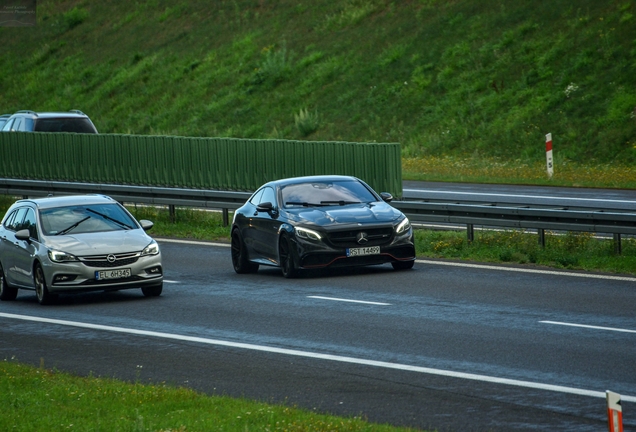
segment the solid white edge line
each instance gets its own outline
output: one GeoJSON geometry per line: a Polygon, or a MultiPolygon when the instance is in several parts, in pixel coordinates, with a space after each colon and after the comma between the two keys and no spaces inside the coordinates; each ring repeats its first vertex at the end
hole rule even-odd
{"type": "Polygon", "coordinates": [[[565,200],[580,201],[601,202],[624,203],[636,203],[636,200],[614,200],[590,198],[563,197],[549,196],[525,195],[494,193],[468,192],[458,191],[420,190],[422,189],[404,189],[403,192],[417,192],[439,194],[469,195],[474,195],[482,197],[492,196],[495,197],[506,197],[523,198],[546,199],[557,200],[561,201],[565,200]]]}
{"type": "Polygon", "coordinates": [[[345,302],[357,303],[375,305],[392,305],[389,303],[376,302],[368,301],[356,300],[350,299],[336,298],[320,296],[306,296],[309,298],[327,300],[345,302]]]}
{"type": "MultiPolygon", "coordinates": [[[[514,272],[540,274],[568,276],[597,279],[615,280],[636,282],[636,277],[629,277],[605,275],[593,274],[577,273],[562,271],[515,268],[511,267],[503,267],[491,265],[449,262],[421,259],[417,259],[416,262],[422,264],[450,266],[483,269],[514,272]]],[[[176,243],[210,246],[229,247],[232,245],[225,243],[185,240],[162,238],[158,237],[154,239],[161,242],[176,243]]]]}
{"type": "Polygon", "coordinates": [[[490,265],[449,262],[431,260],[417,259],[417,263],[433,265],[451,266],[471,268],[503,271],[527,273],[550,275],[567,276],[596,279],[615,280],[636,282],[636,277],[617,276],[569,272],[563,271],[516,268],[490,265]]]}
{"type": "Polygon", "coordinates": [[[580,324],[570,323],[551,321],[546,320],[544,321],[538,321],[541,323],[557,325],[575,327],[586,328],[590,329],[605,330],[618,332],[631,333],[636,333],[636,330],[624,329],[599,326],[580,324]]]}
{"type": "MultiPolygon", "coordinates": [[[[198,337],[134,329],[46,318],[12,314],[0,313],[0,317],[29,321],[40,322],[82,328],[128,334],[154,337],[228,347],[317,359],[406,371],[462,379],[514,386],[590,397],[605,398],[607,394],[603,391],[596,391],[563,386],[487,376],[483,375],[459,372],[380,361],[369,360],[350,357],[279,348],[198,337]]],[[[621,401],[636,402],[636,396],[621,395],[621,401]]]]}

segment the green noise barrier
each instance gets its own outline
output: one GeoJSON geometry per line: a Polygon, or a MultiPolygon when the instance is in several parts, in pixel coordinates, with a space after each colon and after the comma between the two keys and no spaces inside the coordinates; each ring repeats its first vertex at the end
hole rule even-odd
{"type": "Polygon", "coordinates": [[[362,179],[379,192],[390,192],[397,198],[402,196],[401,160],[400,145],[396,143],[363,143],[278,140],[97,134],[5,132],[0,134],[0,177],[22,179],[92,183],[239,191],[253,191],[267,181],[290,177],[327,174],[350,175],[362,179]]]}

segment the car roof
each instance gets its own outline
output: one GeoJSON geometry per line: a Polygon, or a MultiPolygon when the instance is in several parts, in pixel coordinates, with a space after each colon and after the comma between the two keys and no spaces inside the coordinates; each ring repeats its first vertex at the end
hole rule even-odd
{"type": "Polygon", "coordinates": [[[37,112],[26,110],[22,111],[18,111],[11,116],[30,116],[36,118],[88,118],[88,116],[80,111],[75,110],[67,112],[37,112]]]}
{"type": "Polygon", "coordinates": [[[16,204],[21,203],[31,203],[42,209],[79,205],[109,204],[116,203],[116,201],[110,197],[104,195],[94,194],[89,194],[85,195],[52,196],[47,197],[26,199],[17,201],[16,204]]]}
{"type": "Polygon", "coordinates": [[[339,181],[361,181],[357,178],[352,176],[336,175],[315,175],[311,176],[305,176],[288,178],[276,180],[272,181],[267,184],[271,185],[282,186],[292,184],[308,183],[312,182],[339,181]]]}

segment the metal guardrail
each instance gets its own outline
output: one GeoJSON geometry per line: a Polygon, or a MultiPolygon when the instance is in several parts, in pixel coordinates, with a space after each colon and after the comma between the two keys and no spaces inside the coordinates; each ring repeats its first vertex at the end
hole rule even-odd
{"type": "MultiPolygon", "coordinates": [[[[562,231],[575,231],[614,234],[616,253],[621,253],[621,235],[636,235],[636,213],[612,210],[559,207],[517,205],[463,201],[459,202],[401,201],[395,200],[391,204],[406,214],[412,222],[457,224],[466,225],[468,238],[471,242],[474,238],[474,225],[528,229],[537,229],[539,236],[539,242],[545,246],[545,230],[562,231]]],[[[250,196],[250,192],[238,192],[211,190],[99,184],[30,180],[0,178],[0,193],[5,195],[28,196],[44,196],[48,194],[70,194],[99,193],[111,196],[118,201],[159,205],[193,207],[219,209],[223,212],[223,222],[228,225],[228,211],[238,209],[250,196]]]]}

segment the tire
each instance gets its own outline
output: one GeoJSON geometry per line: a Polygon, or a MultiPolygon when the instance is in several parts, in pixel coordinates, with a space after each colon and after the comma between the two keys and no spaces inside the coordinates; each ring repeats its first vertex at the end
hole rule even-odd
{"type": "Polygon", "coordinates": [[[38,301],[41,305],[48,305],[53,303],[57,299],[57,295],[53,294],[49,292],[41,265],[36,264],[34,270],[34,282],[35,286],[36,294],[38,301]]]}
{"type": "Polygon", "coordinates": [[[231,238],[231,251],[233,268],[237,274],[241,274],[254,273],[258,271],[259,265],[248,260],[246,248],[239,230],[238,228],[233,230],[231,238]]]}
{"type": "Polygon", "coordinates": [[[141,289],[144,296],[149,297],[157,297],[161,295],[163,287],[163,283],[162,283],[158,285],[142,287],[141,289]]]}
{"type": "Polygon", "coordinates": [[[394,270],[405,270],[412,269],[414,265],[414,260],[410,261],[396,261],[391,263],[394,270]]]}
{"type": "Polygon", "coordinates": [[[282,273],[285,278],[293,278],[298,276],[298,270],[295,263],[292,245],[291,241],[287,235],[281,235],[279,243],[279,257],[281,269],[282,273]]]}
{"type": "Polygon", "coordinates": [[[0,300],[5,301],[11,301],[16,299],[18,293],[18,289],[13,287],[9,286],[4,273],[2,266],[0,264],[0,300]]]}

